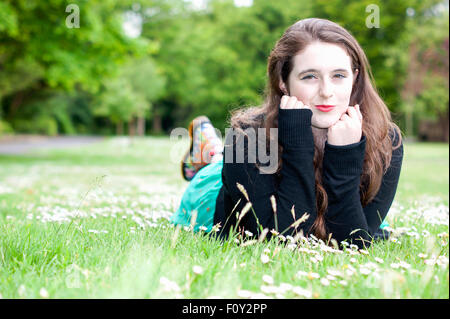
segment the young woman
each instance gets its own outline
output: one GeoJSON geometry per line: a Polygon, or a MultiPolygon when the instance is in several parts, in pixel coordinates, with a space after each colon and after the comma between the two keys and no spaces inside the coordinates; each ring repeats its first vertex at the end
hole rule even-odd
{"type": "Polygon", "coordinates": [[[306,236],[312,234],[325,241],[333,238],[339,243],[345,240],[366,248],[378,232],[395,196],[403,158],[403,147],[400,129],[392,122],[389,110],[376,91],[368,61],[360,45],[347,30],[328,20],[312,18],[299,21],[288,28],[272,50],[268,62],[268,81],[263,105],[234,112],[231,122],[233,136],[227,136],[224,152],[220,154],[220,140],[215,134],[207,117],[198,118],[191,123],[190,132],[193,142],[183,162],[183,176],[191,182],[184,195],[179,209],[172,217],[172,222],[186,226],[194,222],[196,229],[211,231],[214,225],[220,226],[218,234],[224,239],[229,235],[231,227],[238,227],[238,231],[246,230],[258,237],[264,228],[292,235],[301,231],[306,236]],[[250,158],[249,136],[245,133],[250,129],[264,128],[268,146],[271,140],[270,128],[278,129],[278,169],[271,174],[263,173],[258,155],[255,163],[250,158]],[[238,152],[244,153],[244,162],[235,159],[238,152]],[[243,148],[237,142],[241,137],[246,141],[243,148]],[[190,163],[199,163],[195,167],[190,163]]]}

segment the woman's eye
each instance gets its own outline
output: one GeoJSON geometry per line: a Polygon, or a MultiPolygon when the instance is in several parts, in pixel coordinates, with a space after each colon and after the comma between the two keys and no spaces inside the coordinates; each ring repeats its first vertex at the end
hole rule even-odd
{"type": "Polygon", "coordinates": [[[340,79],[345,78],[346,78],[346,76],[342,74],[336,74],[333,76],[340,79]]]}
{"type": "Polygon", "coordinates": [[[315,76],[311,74],[309,75],[304,76],[306,77],[301,78],[301,80],[304,80],[311,79],[315,78],[315,76]]]}

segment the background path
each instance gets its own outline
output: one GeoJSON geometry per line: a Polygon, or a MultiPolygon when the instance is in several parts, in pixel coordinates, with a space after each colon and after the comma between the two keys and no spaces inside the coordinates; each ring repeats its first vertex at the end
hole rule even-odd
{"type": "Polygon", "coordinates": [[[102,141],[105,137],[93,136],[65,136],[53,137],[33,135],[19,135],[15,136],[10,136],[0,137],[0,154],[9,154],[13,155],[29,153],[29,152],[41,149],[58,148],[63,148],[77,146],[102,141]]]}

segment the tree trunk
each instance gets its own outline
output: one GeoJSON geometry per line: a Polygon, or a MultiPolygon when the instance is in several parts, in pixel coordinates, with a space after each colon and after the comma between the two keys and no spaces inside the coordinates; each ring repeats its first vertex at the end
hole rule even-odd
{"type": "Polygon", "coordinates": [[[138,117],[137,122],[137,134],[140,136],[145,136],[145,117],[138,117]]]}
{"type": "Polygon", "coordinates": [[[9,115],[8,117],[11,119],[14,117],[23,101],[25,95],[24,91],[20,91],[15,94],[13,99],[11,103],[9,115]]]}
{"type": "Polygon", "coordinates": [[[133,118],[129,120],[128,125],[128,135],[131,137],[135,136],[136,132],[135,119],[133,116],[133,118]]]}
{"type": "Polygon", "coordinates": [[[163,130],[162,129],[161,117],[158,112],[155,112],[153,118],[153,126],[152,128],[154,133],[159,133],[163,130]]]}
{"type": "Polygon", "coordinates": [[[123,120],[122,122],[121,120],[117,122],[116,125],[116,135],[120,135],[119,136],[123,135],[123,120]]]}

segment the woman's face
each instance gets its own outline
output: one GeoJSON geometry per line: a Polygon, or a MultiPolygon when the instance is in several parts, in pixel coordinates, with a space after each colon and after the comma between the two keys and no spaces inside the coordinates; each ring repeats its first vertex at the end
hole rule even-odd
{"type": "Polygon", "coordinates": [[[294,56],[293,60],[294,64],[293,68],[288,78],[289,95],[294,96],[305,104],[311,107],[313,113],[312,120],[312,127],[327,129],[338,121],[343,113],[345,113],[349,104],[353,83],[357,73],[353,74],[351,66],[351,59],[343,49],[338,45],[322,42],[315,42],[310,44],[300,53],[294,56]]]}

